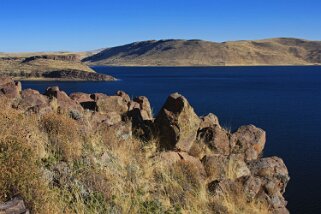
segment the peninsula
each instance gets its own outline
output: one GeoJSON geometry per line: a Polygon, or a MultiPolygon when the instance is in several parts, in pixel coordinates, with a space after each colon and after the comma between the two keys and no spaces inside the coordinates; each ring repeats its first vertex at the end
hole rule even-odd
{"type": "Polygon", "coordinates": [[[80,61],[81,54],[67,53],[30,53],[28,54],[0,54],[0,76],[7,76],[12,77],[17,80],[52,80],[75,81],[80,81],[84,80],[91,81],[111,81],[116,79],[111,76],[97,73],[89,67],[80,61]]]}

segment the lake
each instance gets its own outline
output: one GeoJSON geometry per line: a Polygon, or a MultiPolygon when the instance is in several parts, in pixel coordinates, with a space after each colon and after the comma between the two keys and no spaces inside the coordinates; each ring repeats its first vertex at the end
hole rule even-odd
{"type": "Polygon", "coordinates": [[[321,67],[316,66],[268,67],[260,67],[119,67],[92,67],[98,72],[112,75],[120,80],[115,82],[23,82],[23,88],[33,88],[42,92],[49,86],[57,85],[68,93],[80,91],[89,93],[102,92],[110,95],[122,89],[132,97],[142,95],[149,97],[155,115],[171,92],[179,92],[186,97],[199,115],[205,115],[210,112],[218,116],[223,127],[234,130],[238,127],[245,124],[253,124],[267,131],[267,141],[263,156],[270,156],[274,155],[283,158],[289,170],[291,179],[286,190],[285,196],[289,203],[288,207],[292,213],[320,213],[321,207],[320,201],[321,181],[321,67]]]}

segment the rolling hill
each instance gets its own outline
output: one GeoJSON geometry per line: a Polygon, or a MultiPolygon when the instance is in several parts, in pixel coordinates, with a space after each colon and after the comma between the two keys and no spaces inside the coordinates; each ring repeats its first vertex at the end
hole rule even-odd
{"type": "Polygon", "coordinates": [[[321,41],[310,41],[301,39],[289,38],[273,38],[275,39],[256,40],[254,41],[248,40],[225,42],[220,43],[200,40],[154,40],[138,42],[125,45],[105,49],[98,53],[81,60],[89,65],[142,66],[221,66],[254,65],[310,65],[321,64],[321,41]]]}

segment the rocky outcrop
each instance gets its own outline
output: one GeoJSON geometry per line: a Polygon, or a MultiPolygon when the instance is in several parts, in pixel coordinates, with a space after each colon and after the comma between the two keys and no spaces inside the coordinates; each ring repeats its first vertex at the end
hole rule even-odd
{"type": "MultiPolygon", "coordinates": [[[[207,188],[211,198],[215,203],[228,197],[245,197],[247,202],[259,201],[268,207],[270,213],[287,213],[286,205],[287,203],[283,196],[289,179],[288,171],[282,159],[275,157],[261,157],[266,141],[266,135],[265,131],[252,125],[241,126],[235,132],[227,131],[219,124],[219,120],[213,113],[203,117],[199,117],[185,97],[177,93],[171,94],[155,118],[152,113],[150,102],[146,97],[140,96],[131,100],[129,95],[122,91],[117,92],[114,96],[98,93],[93,94],[79,93],[74,93],[69,96],[57,87],[49,87],[43,94],[31,89],[21,90],[21,85],[9,78],[1,78],[0,83],[0,96],[5,96],[12,107],[27,114],[33,113],[41,115],[50,112],[70,115],[80,126],[82,131],[89,131],[94,135],[99,132],[105,145],[111,145],[131,142],[133,137],[142,139],[145,143],[158,139],[158,152],[152,157],[157,163],[161,163],[165,167],[170,168],[178,163],[183,163],[192,167],[203,186],[207,188]]],[[[222,213],[227,213],[222,204],[214,204],[220,208],[222,213]]]]}
{"type": "MultiPolygon", "coordinates": [[[[42,73],[41,76],[44,78],[53,79],[60,80],[58,79],[67,80],[77,80],[96,81],[108,81],[117,80],[111,76],[103,74],[101,74],[93,72],[87,72],[79,70],[64,69],[64,70],[51,71],[42,73]]],[[[31,73],[29,78],[36,77],[37,74],[35,73],[31,73]]]]}
{"type": "Polygon", "coordinates": [[[25,63],[38,59],[47,59],[54,60],[71,61],[79,61],[80,59],[80,57],[76,54],[65,54],[59,55],[54,54],[50,55],[39,55],[28,57],[24,59],[23,63],[25,63]]]}
{"type": "MultiPolygon", "coordinates": [[[[160,147],[170,151],[161,154],[161,159],[168,163],[173,163],[178,161],[183,158],[180,155],[183,151],[186,156],[194,157],[202,162],[202,169],[206,174],[206,178],[204,181],[212,194],[218,201],[223,200],[227,197],[236,196],[241,197],[245,194],[249,201],[260,201],[270,208],[271,213],[287,213],[286,205],[287,203],[283,197],[284,189],[289,180],[288,170],[281,159],[275,157],[269,158],[260,158],[266,142],[266,135],[265,131],[252,125],[242,126],[234,132],[230,132],[221,127],[217,118],[214,114],[210,114],[204,117],[198,117],[188,102],[183,96],[176,93],[169,96],[163,107],[156,117],[155,124],[157,129],[156,134],[160,139],[160,147]]],[[[226,209],[223,213],[227,213],[226,209]]]]}

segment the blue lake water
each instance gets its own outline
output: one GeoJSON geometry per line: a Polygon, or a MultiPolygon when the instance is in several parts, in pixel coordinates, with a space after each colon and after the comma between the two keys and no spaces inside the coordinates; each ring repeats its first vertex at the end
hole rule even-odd
{"type": "Polygon", "coordinates": [[[230,129],[234,130],[241,125],[248,124],[253,124],[267,131],[267,142],[264,152],[264,156],[270,156],[275,155],[283,158],[289,170],[291,178],[285,196],[289,203],[288,207],[292,213],[320,213],[321,207],[321,198],[320,194],[321,188],[321,67],[315,66],[306,66],[286,67],[191,67],[93,67],[97,72],[110,74],[121,80],[114,82],[23,82],[23,88],[32,88],[43,92],[48,86],[58,85],[63,90],[68,93],[80,91],[89,93],[102,92],[110,95],[122,89],[132,97],[142,95],[149,97],[155,115],[171,92],[179,92],[186,97],[199,115],[203,115],[212,112],[218,116],[222,125],[230,129]]]}

